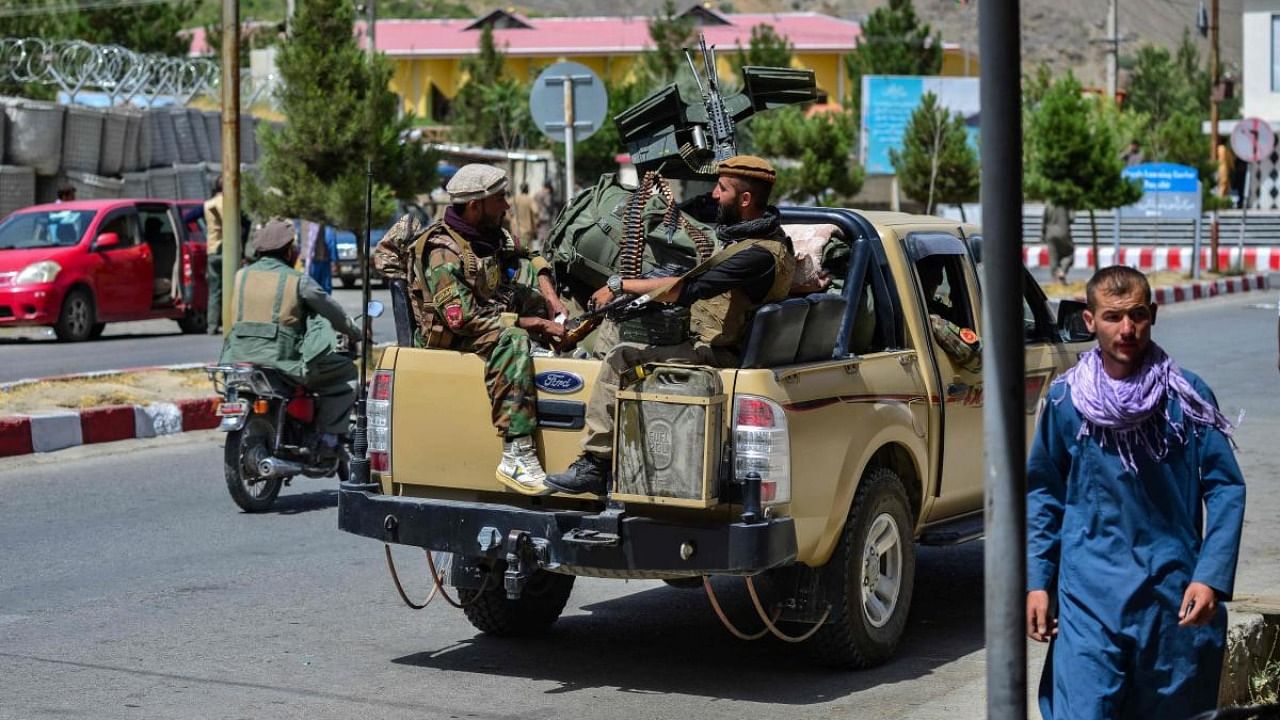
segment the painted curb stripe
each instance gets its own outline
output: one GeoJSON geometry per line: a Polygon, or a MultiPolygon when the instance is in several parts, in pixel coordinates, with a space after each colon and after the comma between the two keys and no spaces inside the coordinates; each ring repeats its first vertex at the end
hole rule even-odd
{"type": "Polygon", "coordinates": [[[83,444],[87,444],[132,439],[136,437],[133,406],[120,405],[85,409],[80,411],[80,416],[83,444]]]}
{"type": "Polygon", "coordinates": [[[33,452],[31,426],[29,418],[22,416],[0,418],[0,457],[29,454],[33,452]]]}

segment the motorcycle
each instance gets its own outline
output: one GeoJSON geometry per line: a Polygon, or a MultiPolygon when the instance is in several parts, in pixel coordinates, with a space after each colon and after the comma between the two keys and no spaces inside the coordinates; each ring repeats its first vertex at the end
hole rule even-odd
{"type": "MultiPolygon", "coordinates": [[[[218,429],[227,433],[224,451],[224,477],[231,498],[244,512],[257,513],[269,509],[284,486],[298,475],[314,478],[336,476],[342,481],[347,481],[350,432],[334,447],[325,446],[315,425],[315,395],[295,380],[276,369],[250,363],[205,366],[206,374],[222,399],[216,413],[222,418],[218,429]]],[[[356,359],[356,349],[348,344],[345,336],[339,335],[338,352],[356,359]]],[[[371,318],[381,316],[383,305],[374,300],[366,310],[371,318]]]]}

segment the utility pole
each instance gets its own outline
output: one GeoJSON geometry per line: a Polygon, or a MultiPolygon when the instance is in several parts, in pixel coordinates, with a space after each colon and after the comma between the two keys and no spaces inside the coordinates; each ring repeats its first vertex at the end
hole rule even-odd
{"type": "MultiPolygon", "coordinates": [[[[1212,166],[1219,168],[1219,172],[1225,171],[1219,162],[1219,103],[1218,86],[1221,80],[1219,29],[1219,0],[1212,0],[1210,18],[1210,40],[1211,44],[1209,69],[1211,81],[1210,88],[1210,161],[1212,166]]],[[[1210,242],[1210,269],[1214,272],[1219,272],[1219,213],[1216,207],[1211,211],[1210,242]]],[[[1194,262],[1198,265],[1200,258],[1195,258],[1194,262]]]]}
{"type": "Polygon", "coordinates": [[[376,5],[376,0],[366,0],[367,20],[367,49],[369,57],[372,59],[376,51],[376,20],[377,16],[376,5]]]}
{"type": "Polygon", "coordinates": [[[222,277],[222,326],[225,333],[230,333],[233,323],[231,312],[235,276],[240,267],[242,252],[240,194],[240,31],[238,0],[222,0],[222,42],[221,93],[223,206],[222,277]]]}
{"type": "Polygon", "coordinates": [[[987,710],[986,717],[995,720],[1026,720],[1027,655],[1024,628],[1026,600],[1026,463],[1025,362],[1021,302],[1023,296],[1022,233],[1022,169],[1020,0],[984,0],[979,7],[981,134],[981,197],[985,235],[983,313],[983,379],[987,401],[983,410],[984,435],[985,529],[984,576],[987,710]]]}
{"type": "Polygon", "coordinates": [[[1118,48],[1120,40],[1118,36],[1118,0],[1110,0],[1107,27],[1108,55],[1106,84],[1108,97],[1114,102],[1116,98],[1118,87],[1118,48]]]}

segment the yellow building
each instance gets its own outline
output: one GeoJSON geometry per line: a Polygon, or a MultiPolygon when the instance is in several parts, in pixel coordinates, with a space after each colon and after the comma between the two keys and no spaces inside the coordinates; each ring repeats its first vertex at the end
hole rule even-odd
{"type": "MultiPolygon", "coordinates": [[[[492,27],[496,45],[505,55],[506,72],[522,82],[531,82],[544,67],[568,59],[588,66],[609,83],[628,80],[640,55],[651,49],[647,16],[565,17],[529,18],[499,10],[479,19],[385,20],[376,23],[376,47],[394,63],[393,91],[402,98],[404,110],[434,123],[447,120],[449,103],[465,80],[461,60],[477,53],[482,29],[492,27]]],[[[699,30],[719,52],[719,70],[724,78],[732,75],[729,60],[739,47],[748,47],[753,26],[768,25],[793,46],[793,66],[814,70],[821,100],[840,103],[858,89],[848,86],[844,57],[855,49],[862,30],[857,22],[816,13],[722,14],[697,5],[686,12],[699,26],[699,30]]],[[[944,46],[943,75],[977,75],[979,69],[975,56],[956,46],[944,46]]]]}

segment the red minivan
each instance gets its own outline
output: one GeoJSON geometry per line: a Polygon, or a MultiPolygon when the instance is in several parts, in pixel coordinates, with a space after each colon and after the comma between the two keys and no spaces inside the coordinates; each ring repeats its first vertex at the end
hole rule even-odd
{"type": "Polygon", "coordinates": [[[198,201],[123,199],[79,201],[34,206],[16,211],[0,222],[0,327],[52,326],[59,341],[82,341],[100,336],[106,323],[164,318],[176,320],[185,333],[203,332],[206,327],[207,288],[205,281],[206,249],[200,222],[183,223],[182,215],[201,206],[198,201]]]}

